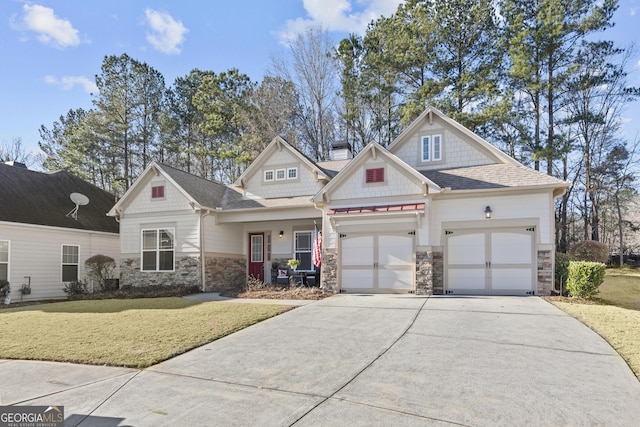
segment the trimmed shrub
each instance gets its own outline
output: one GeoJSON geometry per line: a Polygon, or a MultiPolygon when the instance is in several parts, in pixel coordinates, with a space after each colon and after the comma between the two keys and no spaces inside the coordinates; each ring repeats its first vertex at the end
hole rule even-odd
{"type": "Polygon", "coordinates": [[[71,298],[88,293],[88,288],[86,283],[80,280],[75,280],[66,284],[65,285],[63,291],[67,294],[68,298],[71,298]]]}
{"type": "Polygon", "coordinates": [[[592,240],[585,240],[587,241],[580,242],[572,246],[569,252],[573,261],[581,261],[601,263],[607,263],[609,259],[609,255],[610,251],[608,246],[604,243],[592,240]]]}
{"type": "Polygon", "coordinates": [[[10,283],[6,280],[2,279],[1,281],[0,279],[0,299],[4,299],[5,298],[9,295],[10,291],[10,283]]]}
{"type": "Polygon", "coordinates": [[[578,261],[570,261],[568,271],[567,289],[572,297],[590,298],[598,293],[598,287],[603,283],[605,272],[605,265],[602,263],[578,261]]]}
{"type": "Polygon", "coordinates": [[[98,254],[89,258],[85,261],[85,265],[87,272],[87,276],[95,281],[99,284],[101,291],[117,289],[117,282],[111,280],[116,266],[114,259],[105,255],[98,254]]]}
{"type": "Polygon", "coordinates": [[[556,252],[555,257],[555,277],[556,283],[562,283],[563,285],[567,282],[570,257],[567,253],[556,252]]]}

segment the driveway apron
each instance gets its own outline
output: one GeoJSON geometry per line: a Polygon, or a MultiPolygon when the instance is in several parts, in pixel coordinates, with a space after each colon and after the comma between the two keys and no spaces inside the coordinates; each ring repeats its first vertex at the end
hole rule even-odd
{"type": "MultiPolygon", "coordinates": [[[[72,387],[61,387],[39,394],[16,387],[16,392],[25,398],[9,403],[65,405],[66,425],[95,426],[220,425],[256,426],[399,425],[405,426],[440,425],[492,426],[497,425],[640,425],[640,383],[617,353],[593,331],[537,297],[424,297],[409,295],[339,295],[295,309],[140,372],[114,369],[102,382],[95,380],[72,387]]],[[[0,363],[1,373],[13,362],[0,363]]]]}

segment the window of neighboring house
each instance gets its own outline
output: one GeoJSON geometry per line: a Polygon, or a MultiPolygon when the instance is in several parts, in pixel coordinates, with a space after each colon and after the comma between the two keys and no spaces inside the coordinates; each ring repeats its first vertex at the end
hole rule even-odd
{"type": "Polygon", "coordinates": [[[265,171],[264,172],[264,181],[273,181],[274,179],[274,171],[272,170],[267,170],[265,171]]]}
{"type": "Polygon", "coordinates": [[[79,246],[73,245],[62,245],[62,282],[69,282],[73,281],[78,280],[79,266],[79,246]]]}
{"type": "Polygon", "coordinates": [[[163,198],[164,198],[165,193],[165,189],[164,185],[159,185],[161,186],[152,186],[152,199],[163,198]]]}
{"type": "Polygon", "coordinates": [[[0,280],[8,280],[9,276],[8,274],[9,266],[9,240],[0,240],[0,280]]]}
{"type": "Polygon", "coordinates": [[[300,263],[297,269],[305,271],[313,271],[312,260],[313,231],[296,231],[294,234],[294,258],[300,261],[300,263]]]}
{"type": "Polygon", "coordinates": [[[297,179],[297,175],[298,170],[297,167],[292,167],[294,168],[288,168],[287,171],[287,179],[297,179]]]}
{"type": "Polygon", "coordinates": [[[373,168],[371,169],[367,169],[366,172],[366,183],[369,183],[384,182],[384,168],[373,168]]]}
{"type": "Polygon", "coordinates": [[[431,135],[422,137],[422,162],[434,161],[442,160],[442,135],[431,135]]]}
{"type": "Polygon", "coordinates": [[[285,169],[278,169],[274,172],[276,172],[276,180],[284,180],[286,176],[285,175],[285,169]]]}
{"type": "Polygon", "coordinates": [[[175,244],[175,236],[174,229],[148,229],[142,231],[142,271],[174,271],[175,244]]]}

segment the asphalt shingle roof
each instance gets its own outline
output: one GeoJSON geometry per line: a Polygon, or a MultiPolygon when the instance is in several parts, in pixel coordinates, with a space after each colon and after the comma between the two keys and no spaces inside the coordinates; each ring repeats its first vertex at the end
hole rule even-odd
{"type": "Polygon", "coordinates": [[[115,219],[106,215],[115,203],[115,196],[89,183],[66,171],[58,171],[50,173],[39,172],[0,163],[0,221],[11,222],[115,233],[119,233],[119,225],[115,219]],[[89,198],[89,204],[79,207],[76,220],[67,215],[75,206],[70,197],[70,193],[81,193],[89,198]]]}
{"type": "Polygon", "coordinates": [[[448,187],[454,190],[469,190],[492,189],[540,186],[555,186],[562,187],[566,186],[566,182],[538,171],[528,168],[511,164],[491,164],[487,165],[458,168],[424,171],[420,171],[423,175],[442,188],[448,187]]]}

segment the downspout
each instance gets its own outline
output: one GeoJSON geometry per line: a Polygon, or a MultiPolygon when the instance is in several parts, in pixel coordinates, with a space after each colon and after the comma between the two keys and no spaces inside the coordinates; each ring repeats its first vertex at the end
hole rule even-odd
{"type": "Polygon", "coordinates": [[[206,284],[206,275],[205,254],[204,229],[204,218],[210,214],[209,210],[200,209],[200,246],[201,268],[202,292],[205,292],[206,284]]]}

